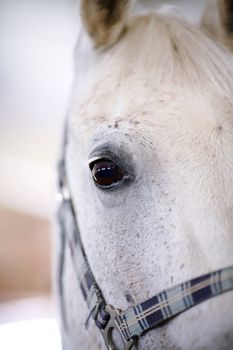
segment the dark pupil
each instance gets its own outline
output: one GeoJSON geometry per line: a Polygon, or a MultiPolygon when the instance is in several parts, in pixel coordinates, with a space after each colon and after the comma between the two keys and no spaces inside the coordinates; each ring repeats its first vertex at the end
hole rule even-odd
{"type": "Polygon", "coordinates": [[[123,174],[119,168],[114,162],[110,161],[100,161],[96,163],[95,163],[92,169],[92,174],[95,181],[99,186],[110,186],[121,181],[123,178],[123,174]]]}

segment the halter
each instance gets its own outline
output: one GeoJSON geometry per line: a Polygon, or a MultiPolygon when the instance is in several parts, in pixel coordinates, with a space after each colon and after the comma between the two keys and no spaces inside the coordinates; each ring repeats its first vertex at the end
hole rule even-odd
{"type": "MultiPolygon", "coordinates": [[[[107,304],[91,270],[82,242],[77,222],[76,215],[68,186],[65,165],[65,155],[59,164],[59,183],[61,204],[58,214],[61,229],[62,247],[60,266],[60,273],[62,268],[62,258],[64,255],[65,244],[69,246],[73,264],[78,282],[83,296],[87,304],[90,313],[87,321],[92,317],[103,336],[106,346],[108,350],[117,350],[113,342],[112,335],[112,329],[116,330],[121,336],[123,346],[123,350],[129,350],[137,342],[137,338],[149,330],[200,303],[214,297],[233,289],[233,266],[221,269],[190,280],[163,291],[143,302],[135,305],[123,311],[115,308],[107,304]]],[[[60,288],[62,288],[62,281],[60,280],[60,288]]]]}

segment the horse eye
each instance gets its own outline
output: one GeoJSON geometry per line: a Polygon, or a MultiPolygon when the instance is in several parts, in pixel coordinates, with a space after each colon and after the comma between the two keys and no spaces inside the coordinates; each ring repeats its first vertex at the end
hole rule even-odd
{"type": "Polygon", "coordinates": [[[109,160],[100,159],[90,164],[90,167],[92,174],[93,179],[98,187],[105,188],[109,188],[113,186],[118,184],[124,180],[124,173],[117,164],[113,161],[109,160]]]}

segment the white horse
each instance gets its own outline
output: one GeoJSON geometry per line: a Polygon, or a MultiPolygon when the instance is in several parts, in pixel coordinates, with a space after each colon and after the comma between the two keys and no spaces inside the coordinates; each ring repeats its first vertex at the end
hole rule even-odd
{"type": "MultiPolygon", "coordinates": [[[[129,1],[83,0],[81,4],[82,24],[75,57],[76,76],[70,109],[65,157],[67,177],[84,249],[93,274],[108,304],[123,309],[149,298],[160,291],[196,277],[233,264],[233,56],[228,50],[205,34],[203,30],[192,26],[180,19],[154,13],[132,16],[129,1]]],[[[233,292],[229,292],[200,304],[140,337],[135,349],[212,349],[233,349],[233,292]]],[[[63,312],[63,350],[84,350],[105,349],[104,341],[94,322],[90,321],[87,330],[84,325],[88,315],[88,310],[76,278],[76,271],[68,245],[64,247],[59,271],[61,304],[63,312]]]]}

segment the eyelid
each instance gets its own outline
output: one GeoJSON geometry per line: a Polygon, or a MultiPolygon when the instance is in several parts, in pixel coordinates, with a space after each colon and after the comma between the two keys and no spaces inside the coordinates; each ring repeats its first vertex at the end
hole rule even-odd
{"type": "Polygon", "coordinates": [[[91,168],[92,164],[94,165],[94,163],[98,162],[96,161],[101,161],[103,160],[115,162],[117,165],[117,162],[115,160],[108,156],[102,155],[98,155],[100,156],[95,156],[89,159],[88,163],[90,168],[91,168]]]}

